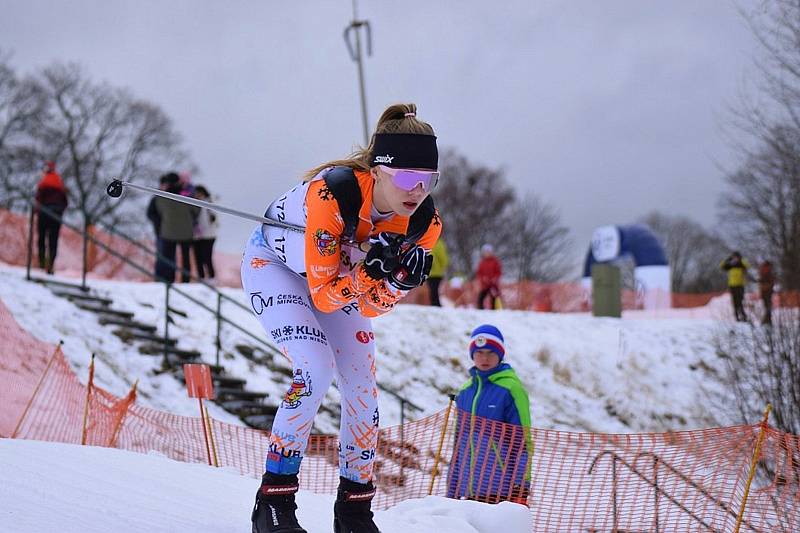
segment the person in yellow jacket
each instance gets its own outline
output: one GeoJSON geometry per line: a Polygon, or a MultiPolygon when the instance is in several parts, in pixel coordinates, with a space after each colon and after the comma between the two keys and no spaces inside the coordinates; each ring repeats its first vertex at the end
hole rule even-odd
{"type": "Polygon", "coordinates": [[[734,251],[730,256],[721,262],[720,269],[727,271],[728,277],[728,286],[732,299],[736,321],[747,321],[747,317],[745,313],[743,305],[745,285],[748,277],[747,270],[750,266],[738,251],[734,251]]]}
{"type": "Polygon", "coordinates": [[[433,258],[433,264],[428,278],[426,282],[430,293],[430,304],[433,306],[441,306],[439,295],[439,286],[445,275],[449,263],[449,259],[447,249],[443,239],[439,239],[434,246],[431,251],[433,258]]]}

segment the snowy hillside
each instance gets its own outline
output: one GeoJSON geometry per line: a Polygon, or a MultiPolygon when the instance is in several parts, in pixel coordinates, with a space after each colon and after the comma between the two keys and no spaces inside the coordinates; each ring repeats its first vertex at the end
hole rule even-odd
{"type": "MultiPolygon", "coordinates": [[[[0,531],[18,533],[58,532],[63,533],[172,533],[176,531],[190,531],[194,533],[219,533],[248,531],[250,513],[257,484],[253,479],[220,469],[173,461],[154,455],[145,455],[114,449],[20,440],[0,439],[0,469],[3,473],[0,489],[0,531]]],[[[432,497],[406,501],[388,510],[376,512],[375,520],[383,533],[405,533],[409,531],[445,533],[490,533],[502,522],[505,533],[522,533],[532,531],[531,515],[525,506],[505,502],[494,505],[432,497]]],[[[331,531],[333,497],[300,491],[298,495],[298,518],[308,531],[331,531]]]]}
{"type": "MultiPolygon", "coordinates": [[[[483,322],[493,322],[506,336],[507,357],[529,389],[536,427],[597,432],[664,431],[708,427],[725,423],[713,417],[707,399],[721,391],[713,370],[719,363],[709,342],[728,306],[722,299],[701,310],[669,310],[655,315],[643,312],[628,313],[622,320],[596,318],[583,314],[553,314],[512,311],[486,311],[401,305],[393,312],[374,321],[379,356],[378,379],[384,388],[398,393],[422,408],[422,412],[406,409],[406,416],[417,418],[440,410],[447,404],[447,396],[465,381],[470,362],[465,350],[470,329],[483,322]]],[[[141,356],[134,345],[125,343],[98,322],[96,316],[55,295],[48,289],[24,280],[24,269],[0,265],[0,297],[23,327],[47,342],[65,341],[64,352],[84,382],[90,353],[97,354],[96,379],[101,386],[120,396],[126,393],[135,380],[139,378],[139,401],[147,406],[196,417],[196,402],[188,399],[182,383],[172,375],[159,372],[160,356],[141,356]]],[[[223,327],[223,351],[221,361],[231,375],[247,379],[249,389],[270,393],[266,401],[275,404],[286,388],[288,364],[282,357],[274,357],[238,331],[223,327]]],[[[136,320],[163,326],[164,289],[162,284],[92,280],[90,284],[96,292],[114,297],[116,307],[133,312],[136,320]]],[[[199,350],[208,363],[214,363],[216,323],[210,313],[173,294],[170,305],[187,313],[187,317],[176,316],[169,335],[179,338],[179,347],[199,350]]],[[[337,432],[338,393],[332,387],[316,425],[319,432],[337,432]]],[[[227,303],[222,312],[242,326],[263,336],[260,326],[249,313],[227,303]]],[[[399,423],[399,402],[388,393],[380,395],[383,426],[399,423]]],[[[199,285],[180,285],[181,289],[213,305],[211,291],[199,285]]],[[[237,418],[210,404],[211,416],[227,422],[239,423],[237,418]]],[[[225,289],[226,294],[248,304],[241,290],[225,289]]]]}

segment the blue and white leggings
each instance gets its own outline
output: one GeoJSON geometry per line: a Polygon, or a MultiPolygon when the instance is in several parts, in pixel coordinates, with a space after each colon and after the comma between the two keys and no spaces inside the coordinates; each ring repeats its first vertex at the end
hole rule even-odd
{"type": "Polygon", "coordinates": [[[335,375],[341,398],[341,420],[339,450],[341,476],[363,484],[371,480],[379,427],[375,357],[375,344],[370,319],[361,316],[354,303],[332,313],[324,313],[313,307],[306,280],[286,266],[270,248],[251,242],[245,250],[241,269],[242,283],[253,311],[269,337],[293,363],[293,378],[276,414],[271,433],[265,471],[277,474],[297,474],[306,449],[315,416],[335,375]]]}

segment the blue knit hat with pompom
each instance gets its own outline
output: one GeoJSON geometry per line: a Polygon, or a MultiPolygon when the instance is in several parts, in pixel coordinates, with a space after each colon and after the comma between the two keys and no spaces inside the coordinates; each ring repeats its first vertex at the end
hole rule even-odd
{"type": "Polygon", "coordinates": [[[488,349],[497,354],[502,362],[505,353],[504,338],[499,329],[494,326],[488,324],[484,324],[474,329],[471,335],[470,343],[469,347],[470,357],[474,359],[474,351],[481,349],[488,349]]]}

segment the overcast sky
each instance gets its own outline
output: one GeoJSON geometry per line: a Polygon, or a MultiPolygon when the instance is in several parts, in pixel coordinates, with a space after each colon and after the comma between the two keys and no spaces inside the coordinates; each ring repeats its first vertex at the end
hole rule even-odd
{"type": "MultiPolygon", "coordinates": [[[[733,165],[737,157],[723,136],[728,111],[753,67],[755,44],[732,0],[609,1],[585,0],[505,1],[359,0],[359,17],[371,22],[374,53],[365,63],[370,128],[386,105],[400,101],[416,102],[419,117],[435,126],[440,148],[452,146],[476,163],[503,167],[521,191],[532,190],[559,209],[581,250],[597,225],[629,223],[652,210],[688,215],[706,225],[713,224],[723,180],[718,165],[733,165]]],[[[131,88],[135,95],[158,103],[173,118],[201,172],[194,181],[205,184],[225,205],[258,214],[311,166],[347,154],[362,138],[357,72],[344,44],[343,31],[352,17],[352,0],[303,1],[161,0],[0,0],[0,48],[13,53],[12,65],[25,74],[58,60],[82,63],[92,78],[131,88]]],[[[225,251],[240,252],[253,225],[224,216],[219,245],[225,251]]]]}

